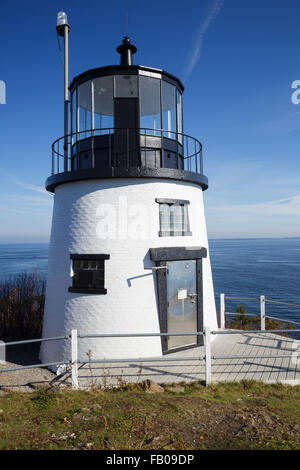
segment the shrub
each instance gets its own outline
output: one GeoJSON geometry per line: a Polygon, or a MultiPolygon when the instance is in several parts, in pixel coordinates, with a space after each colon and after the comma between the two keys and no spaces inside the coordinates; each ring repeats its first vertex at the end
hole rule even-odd
{"type": "MultiPolygon", "coordinates": [[[[236,310],[237,315],[231,319],[227,325],[226,324],[227,328],[235,329],[248,330],[254,330],[260,329],[261,325],[260,324],[260,315],[251,316],[247,316],[246,309],[244,305],[239,305],[236,310]]],[[[286,329],[289,330],[295,329],[295,327],[287,322],[283,322],[269,318],[266,318],[265,322],[265,326],[266,330],[286,329]]],[[[282,335],[288,336],[286,333],[282,335]]]]}
{"type": "Polygon", "coordinates": [[[45,290],[45,280],[36,272],[28,273],[26,272],[18,275],[12,276],[0,282],[0,338],[12,338],[16,339],[33,338],[41,337],[44,308],[45,290]]]}

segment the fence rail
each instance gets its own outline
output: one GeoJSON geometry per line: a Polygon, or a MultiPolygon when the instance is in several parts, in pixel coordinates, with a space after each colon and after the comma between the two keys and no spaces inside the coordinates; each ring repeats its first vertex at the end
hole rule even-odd
{"type": "Polygon", "coordinates": [[[298,304],[291,303],[279,301],[267,299],[265,299],[265,301],[271,303],[275,304],[279,304],[284,305],[291,306],[295,307],[300,308],[300,305],[298,304]]]}
{"type": "MultiPolygon", "coordinates": [[[[72,335],[63,335],[61,336],[43,338],[31,339],[27,340],[15,341],[6,342],[0,341],[0,352],[1,348],[11,346],[25,344],[30,344],[40,342],[56,341],[61,340],[68,340],[72,335]]],[[[0,368],[0,373],[5,372],[11,372],[25,369],[42,368],[52,367],[61,365],[65,365],[69,363],[64,361],[56,361],[58,362],[32,364],[24,366],[9,368],[0,368]]],[[[0,365],[1,363],[3,361],[0,361],[0,365]]]]}
{"type": "Polygon", "coordinates": [[[65,365],[69,363],[62,361],[61,362],[41,363],[30,365],[23,366],[11,368],[6,368],[0,369],[0,372],[9,372],[21,370],[26,369],[40,368],[51,367],[58,365],[65,365]]]}
{"type": "MultiPolygon", "coordinates": [[[[267,300],[263,294],[259,298],[243,297],[238,297],[228,296],[221,292],[220,297],[220,327],[225,330],[225,315],[237,315],[238,312],[233,313],[233,312],[226,312],[225,300],[233,300],[260,301],[260,318],[261,330],[265,330],[265,319],[267,318],[276,320],[280,321],[284,323],[288,323],[298,325],[300,325],[300,322],[295,321],[293,320],[280,318],[269,315],[266,314],[265,305],[267,303],[277,304],[290,306],[300,308],[300,305],[288,302],[279,301],[268,299],[267,300]]],[[[245,313],[244,316],[257,316],[259,315],[245,313]]],[[[293,332],[297,332],[294,329],[293,332]]]]}
{"type": "MultiPolygon", "coordinates": [[[[72,388],[78,389],[79,385],[78,366],[91,363],[102,363],[100,364],[135,362],[139,363],[156,362],[162,362],[201,361],[205,361],[205,385],[210,385],[212,381],[212,363],[214,360],[227,359],[245,359],[249,360],[263,358],[277,358],[300,357],[300,348],[292,354],[253,355],[228,355],[218,356],[212,355],[212,348],[211,335],[233,335],[240,334],[244,335],[249,333],[249,331],[241,330],[224,330],[220,329],[211,331],[207,325],[203,331],[196,332],[176,333],[141,333],[99,334],[95,333],[91,334],[78,334],[76,329],[71,330],[69,335],[47,338],[0,343],[0,347],[32,343],[37,342],[63,340],[67,340],[71,342],[71,356],[69,361],[62,361],[9,368],[0,368],[0,372],[11,372],[26,369],[51,367],[59,365],[65,365],[69,366],[67,371],[71,371],[72,388]],[[186,336],[195,335],[204,337],[204,355],[202,347],[199,351],[201,354],[196,357],[173,357],[167,356],[144,358],[121,358],[107,359],[101,358],[93,360],[83,361],[78,356],[78,343],[82,338],[135,337],[160,337],[165,336],[186,336]]],[[[251,333],[258,334],[262,333],[267,334],[273,334],[287,331],[282,329],[274,330],[268,330],[262,329],[260,330],[252,330],[251,333]]],[[[294,332],[300,332],[300,329],[295,329],[294,332]]]]}

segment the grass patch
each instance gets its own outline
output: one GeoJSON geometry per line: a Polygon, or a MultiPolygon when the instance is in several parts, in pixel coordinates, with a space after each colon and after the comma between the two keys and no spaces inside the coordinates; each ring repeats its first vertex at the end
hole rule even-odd
{"type": "Polygon", "coordinates": [[[273,385],[250,381],[245,381],[238,383],[221,383],[207,388],[198,383],[183,384],[165,387],[165,393],[146,394],[139,386],[122,387],[118,390],[99,391],[39,390],[31,394],[10,393],[0,397],[0,449],[129,449],[271,449],[290,450],[299,449],[300,427],[300,413],[299,409],[300,387],[293,387],[279,384],[273,385]]]}

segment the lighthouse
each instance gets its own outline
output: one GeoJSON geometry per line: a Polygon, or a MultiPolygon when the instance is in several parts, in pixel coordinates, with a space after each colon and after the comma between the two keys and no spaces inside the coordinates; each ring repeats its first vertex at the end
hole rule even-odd
{"type": "MultiPolygon", "coordinates": [[[[92,359],[143,358],[157,356],[203,345],[203,336],[195,334],[206,326],[216,330],[217,322],[202,192],[208,189],[208,178],[204,175],[201,143],[183,130],[183,85],[177,77],[161,69],[133,64],[133,57],[137,49],[126,35],[117,51],[120,55],[119,64],[92,69],[75,77],[70,84],[69,131],[52,145],[52,171],[46,182],[46,190],[54,194],[54,199],[43,331],[43,337],[69,336],[72,329],[77,329],[79,334],[196,333],[188,336],[163,336],[94,338],[80,339],[78,346],[79,360],[87,360],[87,353],[92,359]]],[[[61,341],[42,342],[40,355],[42,362],[70,361],[70,340],[61,341]]]]}

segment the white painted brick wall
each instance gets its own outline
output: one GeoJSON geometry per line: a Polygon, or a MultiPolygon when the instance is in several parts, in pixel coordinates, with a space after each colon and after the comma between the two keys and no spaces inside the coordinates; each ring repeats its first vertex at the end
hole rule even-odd
{"type": "MultiPolygon", "coordinates": [[[[208,246],[202,192],[200,187],[191,183],[164,180],[142,179],[112,179],[110,180],[96,180],[68,183],[57,187],[55,192],[49,261],[43,336],[48,337],[69,333],[72,328],[77,328],[79,333],[102,333],[159,332],[159,323],[156,293],[156,273],[143,268],[155,265],[149,258],[149,248],[168,246],[208,246]],[[105,261],[105,279],[106,295],[77,294],[68,292],[68,287],[72,286],[70,253],[85,254],[110,254],[110,259],[105,261]],[[189,209],[190,225],[192,236],[182,237],[159,237],[159,205],[155,202],[155,198],[189,199],[189,209]],[[107,239],[100,238],[97,229],[101,220],[101,208],[103,204],[111,204],[110,208],[106,207],[110,227],[114,226],[116,220],[119,228],[128,225],[129,232],[107,239]],[[134,229],[139,230],[136,217],[136,211],[142,212],[141,227],[144,231],[142,238],[136,238],[134,229]]],[[[88,350],[91,350],[92,358],[150,357],[161,354],[161,339],[157,338],[113,338],[81,340],[79,344],[79,358],[86,359],[88,350]]],[[[217,328],[215,304],[209,256],[203,262],[204,312],[204,324],[213,328],[217,328]]],[[[43,342],[41,350],[41,358],[43,362],[52,362],[69,358],[69,342],[43,342]]]]}

